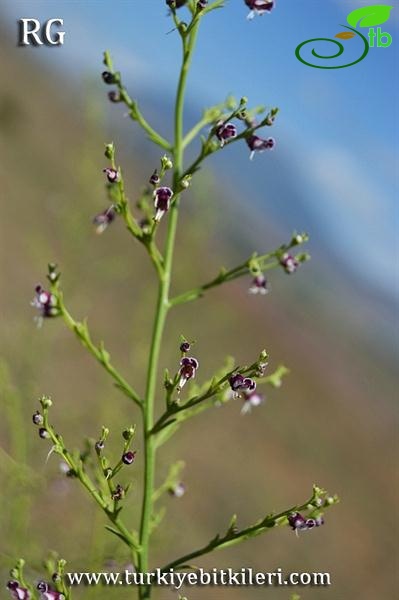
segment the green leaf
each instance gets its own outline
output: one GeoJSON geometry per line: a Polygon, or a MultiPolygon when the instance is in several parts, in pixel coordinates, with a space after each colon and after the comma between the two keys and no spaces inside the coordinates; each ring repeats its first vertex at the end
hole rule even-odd
{"type": "Polygon", "coordinates": [[[390,16],[390,12],[393,6],[381,4],[376,4],[378,5],[367,6],[356,9],[349,14],[346,21],[353,27],[371,27],[382,24],[388,20],[390,16]]]}

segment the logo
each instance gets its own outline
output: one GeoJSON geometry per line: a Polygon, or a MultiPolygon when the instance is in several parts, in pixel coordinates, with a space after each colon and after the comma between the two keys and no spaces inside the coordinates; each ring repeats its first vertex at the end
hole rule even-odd
{"type": "Polygon", "coordinates": [[[23,18],[18,21],[19,32],[18,39],[18,46],[27,46],[31,45],[36,46],[46,45],[55,46],[63,45],[64,42],[65,32],[61,31],[51,32],[54,27],[60,28],[64,23],[62,18],[55,18],[47,20],[42,26],[39,20],[32,18],[23,18]]]}
{"type": "Polygon", "coordinates": [[[392,37],[388,32],[383,32],[380,26],[388,20],[393,6],[380,4],[358,8],[351,12],[347,17],[347,21],[349,25],[341,25],[347,30],[335,34],[336,39],[347,41],[357,37],[360,41],[360,48],[361,56],[346,64],[338,64],[333,65],[329,64],[314,64],[305,58],[303,50],[306,45],[318,42],[325,42],[336,45],[337,51],[333,54],[329,55],[319,54],[312,46],[311,55],[317,59],[330,61],[339,57],[345,52],[345,48],[342,42],[335,39],[327,38],[316,38],[305,41],[298,45],[295,51],[296,58],[304,64],[310,67],[324,69],[336,69],[350,67],[362,61],[367,55],[370,49],[375,47],[380,48],[386,48],[390,46],[392,42],[392,37]],[[362,32],[357,28],[368,28],[368,32],[362,32]]]}

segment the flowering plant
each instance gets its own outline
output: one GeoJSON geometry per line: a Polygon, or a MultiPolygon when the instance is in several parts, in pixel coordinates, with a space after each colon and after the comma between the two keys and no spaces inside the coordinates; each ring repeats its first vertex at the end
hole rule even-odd
{"type": "MultiPolygon", "coordinates": [[[[123,429],[120,455],[115,462],[108,456],[106,447],[109,430],[104,426],[97,439],[92,441],[84,452],[69,449],[50,419],[51,399],[44,395],[33,418],[40,437],[50,442],[50,452],[60,455],[66,476],[80,482],[108,520],[107,529],[125,545],[135,569],[141,572],[148,572],[151,550],[151,534],[160,523],[160,516],[155,507],[158,500],[167,491],[179,498],[186,490],[181,479],[182,462],[173,464],[165,481],[156,487],[157,450],[189,419],[213,406],[236,400],[241,401],[244,415],[264,402],[258,386],[279,387],[288,369],[280,365],[273,373],[267,374],[268,354],[263,349],[250,365],[238,365],[230,362],[210,379],[193,386],[193,379],[199,380],[200,360],[192,351],[192,343],[183,337],[175,343],[180,352],[173,372],[166,371],[164,378],[165,405],[162,413],[156,414],[156,394],[159,371],[159,359],[165,324],[169,312],[183,304],[195,301],[213,288],[242,277],[250,277],[249,293],[265,295],[269,290],[265,272],[277,268],[291,275],[309,258],[308,254],[294,250],[308,241],[308,235],[295,233],[288,242],[264,254],[254,254],[235,267],[222,270],[210,281],[174,296],[170,294],[175,241],[180,206],[198,171],[207,158],[234,143],[246,143],[251,155],[275,148],[274,137],[261,137],[259,131],[273,125],[279,109],[249,108],[245,96],[238,102],[229,100],[206,110],[197,124],[188,132],[184,131],[183,116],[187,78],[201,20],[223,6],[223,0],[186,0],[167,0],[170,14],[182,45],[182,61],[176,96],[173,141],[166,140],[147,122],[136,101],[129,96],[121,75],[114,67],[110,54],[104,53],[105,70],[102,74],[104,83],[113,87],[108,95],[111,102],[125,104],[131,119],[143,128],[151,141],[161,149],[160,165],[149,178],[148,186],[138,204],[142,214],[138,216],[133,213],[126,195],[122,170],[117,164],[115,144],[109,142],[105,148],[106,165],[104,171],[109,203],[106,209],[94,217],[95,230],[101,234],[118,218],[123,220],[129,233],[143,246],[153,266],[158,282],[158,291],[148,363],[145,391],[141,393],[117,369],[103,343],[94,343],[86,321],[78,321],[69,312],[61,289],[60,274],[55,264],[48,265],[48,286],[36,285],[33,305],[38,311],[39,323],[51,318],[60,318],[113,380],[116,386],[135,406],[134,418],[141,421],[143,448],[137,448],[135,441],[136,425],[123,429]],[[143,452],[145,463],[140,524],[136,530],[125,522],[123,510],[128,500],[129,486],[120,482],[122,470],[133,469],[137,451],[143,452]],[[197,156],[189,166],[184,163],[185,149],[200,136],[200,148],[197,156]],[[158,230],[166,226],[165,245],[159,245],[158,230]],[[189,22],[182,21],[178,10],[181,6],[188,10],[189,22]]],[[[230,546],[288,524],[296,533],[323,525],[323,510],[337,502],[337,497],[314,485],[310,498],[276,513],[267,514],[251,525],[240,529],[234,515],[224,533],[217,535],[202,547],[170,560],[160,571],[183,568],[202,555],[230,546]]],[[[52,581],[39,581],[35,588],[24,581],[22,559],[13,570],[7,587],[13,599],[65,600],[71,598],[71,591],[63,577],[65,561],[51,559],[47,564],[52,581]]],[[[245,0],[253,15],[271,12],[275,2],[245,0]]],[[[152,593],[151,586],[142,584],[138,589],[139,600],[149,599],[152,593]]]]}

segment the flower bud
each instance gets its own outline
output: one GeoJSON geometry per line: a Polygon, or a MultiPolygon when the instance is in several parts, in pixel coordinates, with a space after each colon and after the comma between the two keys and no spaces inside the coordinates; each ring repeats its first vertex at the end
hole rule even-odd
{"type": "Polygon", "coordinates": [[[42,427],[39,430],[39,435],[42,439],[46,439],[50,438],[50,435],[46,428],[42,427]]]}
{"type": "Polygon", "coordinates": [[[131,465],[134,461],[135,460],[136,452],[131,451],[127,451],[129,452],[124,453],[122,457],[122,462],[127,465],[131,465]]]}
{"type": "Polygon", "coordinates": [[[117,103],[121,102],[121,97],[118,91],[114,90],[113,90],[109,92],[108,95],[109,100],[113,103],[117,103]]]}
{"type": "Polygon", "coordinates": [[[115,84],[117,81],[117,79],[114,74],[109,71],[104,71],[101,76],[102,76],[103,81],[108,85],[115,84]]]}
{"type": "Polygon", "coordinates": [[[115,183],[119,181],[120,179],[120,173],[116,169],[109,167],[103,169],[103,171],[106,175],[107,179],[109,183],[115,183]]]}
{"type": "Polygon", "coordinates": [[[44,421],[43,415],[38,411],[37,411],[33,414],[32,419],[33,423],[36,425],[42,425],[44,421]]]}

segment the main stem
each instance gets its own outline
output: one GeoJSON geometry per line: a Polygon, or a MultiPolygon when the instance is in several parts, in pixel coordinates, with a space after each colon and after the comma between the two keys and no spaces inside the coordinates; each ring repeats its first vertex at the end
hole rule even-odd
{"type": "MultiPolygon", "coordinates": [[[[153,438],[150,434],[154,424],[154,405],[156,390],[159,357],[167,314],[170,306],[169,301],[169,294],[178,217],[179,201],[180,196],[176,195],[170,211],[165,250],[164,270],[160,273],[157,305],[152,337],[147,379],[145,402],[143,409],[143,430],[145,454],[144,488],[140,532],[140,550],[138,565],[140,572],[148,572],[150,529],[153,508],[153,501],[156,449],[153,438]]],[[[175,134],[173,154],[174,163],[173,188],[177,190],[183,171],[183,117],[186,82],[197,34],[198,26],[198,21],[191,31],[189,37],[182,36],[183,48],[183,59],[177,91],[175,109],[175,134]]],[[[139,599],[144,600],[151,597],[151,586],[140,586],[139,591],[139,599]]]]}

